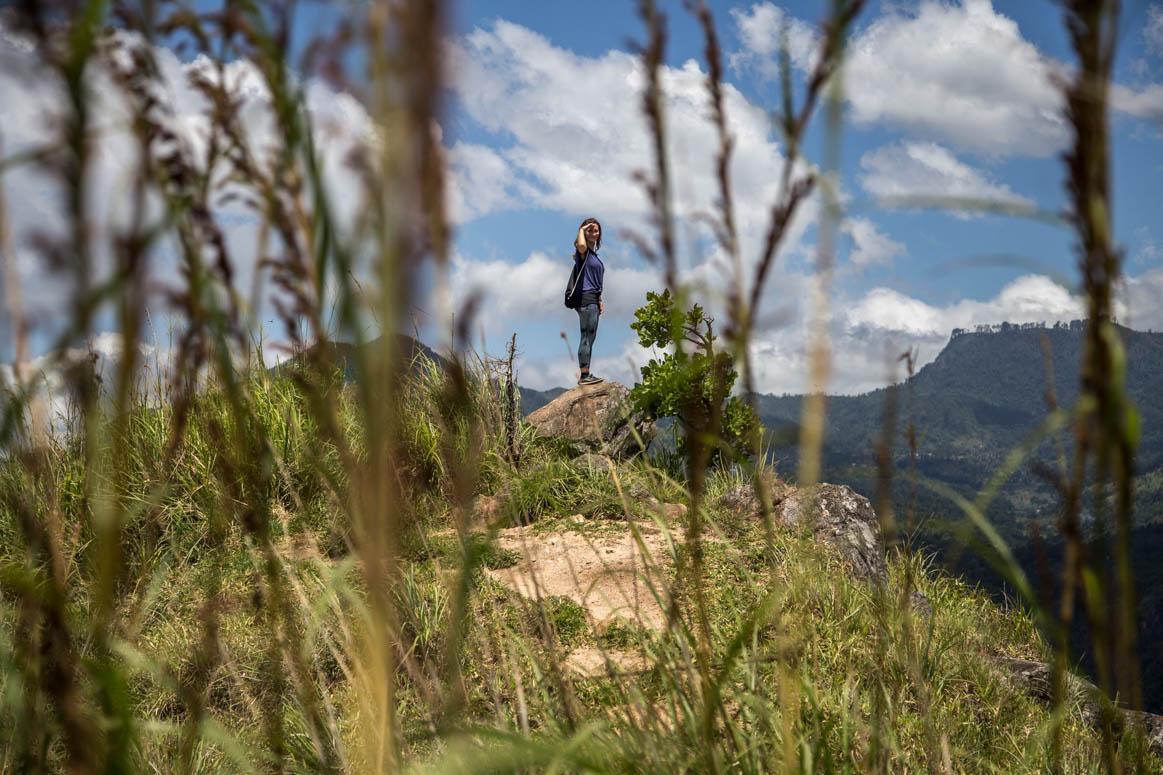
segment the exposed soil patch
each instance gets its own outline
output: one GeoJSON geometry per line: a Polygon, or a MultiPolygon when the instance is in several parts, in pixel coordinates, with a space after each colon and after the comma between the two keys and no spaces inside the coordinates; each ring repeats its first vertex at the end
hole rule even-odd
{"type": "Polygon", "coordinates": [[[296,534],[287,537],[276,543],[275,548],[277,553],[287,560],[294,561],[314,560],[329,561],[320,551],[314,536],[307,534],[296,534]]]}
{"type": "Polygon", "coordinates": [[[577,647],[564,660],[565,667],[571,672],[581,677],[604,677],[610,673],[643,673],[647,668],[647,661],[637,652],[609,649],[603,650],[591,647],[577,647]]]}
{"type": "Polygon", "coordinates": [[[670,561],[663,532],[653,525],[640,525],[641,546],[629,530],[613,535],[592,536],[571,530],[548,534],[536,533],[523,526],[499,531],[496,546],[519,552],[522,558],[514,567],[487,571],[488,575],[526,598],[534,599],[563,595],[581,605],[594,625],[602,628],[617,618],[659,631],[666,625],[664,612],[666,571],[670,561]]]}

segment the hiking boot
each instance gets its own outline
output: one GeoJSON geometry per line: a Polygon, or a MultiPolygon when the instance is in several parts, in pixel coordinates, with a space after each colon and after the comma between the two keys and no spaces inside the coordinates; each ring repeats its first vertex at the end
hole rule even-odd
{"type": "Polygon", "coordinates": [[[577,384],[581,386],[597,384],[603,382],[604,380],[591,374],[586,374],[579,379],[577,384]]]}

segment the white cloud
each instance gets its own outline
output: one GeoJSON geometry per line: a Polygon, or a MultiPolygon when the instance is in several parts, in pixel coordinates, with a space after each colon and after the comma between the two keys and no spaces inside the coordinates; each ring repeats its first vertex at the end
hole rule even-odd
{"type": "MultiPolygon", "coordinates": [[[[895,145],[885,146],[866,152],[861,158],[860,184],[868,194],[878,199],[897,200],[913,200],[933,198],[987,201],[1008,207],[1033,207],[1032,201],[1016,193],[1006,184],[994,182],[982,171],[959,160],[945,147],[929,142],[904,142],[895,145]]],[[[967,218],[968,212],[952,210],[952,214],[967,218]]]]}
{"type": "Polygon", "coordinates": [[[841,224],[840,231],[852,239],[852,247],[849,260],[856,268],[863,268],[874,265],[889,265],[897,258],[907,256],[907,248],[903,243],[893,240],[881,232],[871,220],[857,217],[848,219],[841,224]]]}
{"type": "Polygon", "coordinates": [[[1153,3],[1147,7],[1147,21],[1142,30],[1148,51],[1157,56],[1163,56],[1163,3],[1153,3]]]}
{"type": "MultiPolygon", "coordinates": [[[[520,385],[541,390],[575,384],[579,374],[576,358],[578,342],[576,328],[569,333],[568,343],[561,343],[562,356],[554,358],[523,359],[518,377],[520,385]]],[[[636,339],[626,339],[616,351],[611,353],[599,330],[592,354],[591,367],[593,373],[608,381],[616,381],[630,387],[640,379],[640,369],[654,354],[638,345],[636,339]]]]}
{"type": "MultiPolygon", "coordinates": [[[[89,336],[82,347],[67,348],[60,352],[37,356],[23,362],[0,364],[0,409],[4,406],[10,396],[27,391],[23,417],[29,429],[35,432],[61,433],[67,429],[70,410],[79,376],[91,374],[96,381],[99,401],[111,401],[114,391],[119,390],[120,366],[125,350],[123,338],[119,334],[108,332],[89,336]]],[[[137,345],[137,369],[129,376],[133,383],[128,387],[147,401],[159,400],[158,388],[165,390],[174,369],[173,353],[140,341],[137,345]]]]}
{"type": "Polygon", "coordinates": [[[1155,267],[1139,275],[1124,277],[1118,290],[1116,307],[1120,323],[1139,330],[1163,331],[1163,306],[1159,303],[1163,295],[1163,268],[1155,267]]]}
{"type": "Polygon", "coordinates": [[[865,326],[909,334],[926,334],[939,333],[947,328],[940,310],[919,300],[908,297],[892,289],[879,287],[871,290],[854,306],[848,309],[845,322],[854,327],[865,326]]]}
{"type": "MultiPolygon", "coordinates": [[[[910,347],[919,347],[922,357],[934,358],[948,338],[947,334],[943,336],[920,335],[904,336],[898,332],[849,328],[835,324],[830,330],[829,345],[829,377],[827,392],[833,395],[854,395],[877,389],[903,379],[898,357],[910,347]]],[[[755,365],[757,390],[775,394],[804,394],[808,389],[809,357],[806,345],[806,331],[786,329],[759,337],[752,345],[752,360],[755,365]]]]}
{"type": "MultiPolygon", "coordinates": [[[[112,244],[129,225],[134,213],[134,183],[141,174],[142,148],[130,126],[131,111],[127,95],[114,76],[117,67],[131,64],[128,52],[145,45],[137,35],[116,30],[103,40],[100,53],[86,72],[93,142],[86,180],[88,188],[85,209],[94,264],[94,284],[107,279],[112,271],[112,244]]],[[[17,262],[24,307],[42,344],[61,331],[68,317],[61,312],[72,301],[74,257],[67,252],[56,258],[44,245],[63,238],[70,222],[61,178],[44,165],[26,164],[6,170],[0,179],[17,262]]],[[[33,151],[53,142],[60,132],[67,104],[60,83],[44,63],[36,45],[0,22],[0,125],[4,156],[33,151]]],[[[348,229],[361,209],[362,189],[359,176],[347,166],[351,153],[374,139],[367,111],[353,98],[313,81],[303,84],[307,113],[313,126],[329,203],[341,229],[348,229]]],[[[174,134],[172,139],[155,139],[149,149],[156,156],[176,150],[193,169],[206,169],[211,105],[191,80],[217,81],[218,71],[204,56],[183,64],[169,48],[154,47],[149,50],[158,68],[158,78],[147,85],[157,102],[152,116],[174,134]]],[[[223,202],[226,182],[232,171],[230,164],[219,157],[213,179],[212,216],[232,254],[235,288],[243,299],[250,298],[259,270],[260,216],[240,201],[223,202]]],[[[261,73],[252,63],[237,59],[225,65],[224,79],[237,102],[237,122],[258,166],[276,164],[273,151],[281,141],[261,73]]],[[[173,239],[159,241],[148,261],[148,287],[173,289],[181,283],[173,239]]],[[[146,221],[157,220],[161,212],[161,195],[150,186],[146,193],[146,221]]],[[[155,318],[163,315],[161,296],[149,300],[155,318]]],[[[264,305],[275,291],[264,286],[257,301],[264,305]]],[[[106,312],[99,311],[97,328],[112,324],[106,312]]],[[[277,243],[268,240],[267,250],[277,249],[277,243]]]]}
{"type": "MultiPolygon", "coordinates": [[[[476,161],[503,176],[502,160],[512,180],[505,206],[547,208],[579,216],[595,215],[605,222],[642,231],[648,228],[651,205],[633,174],[653,169],[653,145],[639,107],[645,78],[639,56],[614,50],[592,58],[554,46],[543,35],[500,19],[490,29],[477,29],[463,38],[448,42],[453,88],[466,115],[495,137],[495,157],[476,161]]],[[[713,153],[718,143],[709,115],[706,75],[693,60],[678,68],[662,68],[666,118],[676,213],[681,219],[713,211],[718,189],[713,153]]],[[[754,253],[762,237],[784,160],[765,111],[747,100],[735,87],[724,85],[726,108],[735,146],[731,170],[739,227],[747,253],[754,253]]],[[[461,212],[485,211],[501,204],[489,200],[491,192],[477,192],[468,187],[463,189],[461,212]]]]}
{"type": "Polygon", "coordinates": [[[521,189],[508,162],[494,150],[485,145],[457,142],[447,152],[448,177],[446,190],[448,218],[454,223],[463,223],[495,211],[512,207],[518,199],[513,188],[521,189]]]}
{"type": "MultiPolygon", "coordinates": [[[[962,147],[996,155],[1023,154],[1048,157],[1062,148],[1070,136],[1061,115],[1062,97],[1050,81],[1050,73],[1062,69],[1023,37],[1015,21],[995,11],[990,0],[966,0],[954,4],[924,0],[908,12],[895,5],[851,39],[845,69],[845,89],[853,120],[859,124],[887,124],[921,136],[936,138],[962,147]]],[[[780,19],[782,12],[767,2],[763,13],[736,14],[744,48],[733,61],[770,61],[775,27],[758,23],[757,19],[780,19]]],[[[807,71],[812,65],[810,46],[788,47],[798,69],[807,71]]],[[[771,65],[757,65],[758,72],[771,72],[771,65]]]]}
{"type": "MultiPolygon", "coordinates": [[[[983,301],[963,300],[945,305],[928,303],[890,288],[876,287],[854,298],[837,299],[834,309],[840,310],[829,326],[830,369],[829,394],[856,394],[876,389],[903,378],[898,356],[911,349],[918,354],[918,368],[934,360],[948,341],[953,328],[970,328],[981,323],[1014,323],[1067,321],[1084,317],[1082,300],[1044,276],[1026,275],[1008,283],[995,297],[983,301]]],[[[804,393],[807,389],[809,330],[804,322],[762,332],[751,345],[758,390],[771,393],[804,393]]],[[[1151,290],[1145,286],[1135,290],[1145,300],[1151,290]]],[[[1163,272],[1158,283],[1163,284],[1163,272]]]]}
{"type": "Polygon", "coordinates": [[[1148,84],[1137,88],[1113,83],[1110,93],[1111,104],[1113,108],[1134,117],[1145,119],[1159,123],[1163,123],[1163,84],[1148,84]]]}
{"type": "MultiPolygon", "coordinates": [[[[572,266],[568,257],[555,260],[536,250],[522,261],[514,263],[503,259],[476,260],[457,255],[453,257],[450,284],[453,308],[460,309],[474,295],[478,297],[477,319],[488,333],[507,335],[513,328],[533,320],[551,321],[550,326],[558,325],[572,337],[576,347],[577,315],[563,306],[564,291],[572,266]]],[[[606,258],[603,300],[606,310],[600,323],[606,326],[617,325],[624,331],[634,309],[644,304],[646,291],[660,288],[661,282],[656,272],[618,265],[606,258]]]]}
{"type": "Polygon", "coordinates": [[[898,12],[885,15],[855,37],[846,69],[847,93],[856,123],[888,123],[916,133],[945,139],[960,146],[994,154],[1022,153],[1048,157],[1064,145],[1069,136],[1061,114],[1062,96],[1048,78],[1056,66],[1023,37],[1015,21],[995,11],[990,0],[966,0],[956,5],[925,1],[911,14],[898,12]]]}
{"type": "Polygon", "coordinates": [[[754,3],[747,11],[739,8],[731,9],[730,14],[735,23],[738,36],[743,48],[728,55],[728,62],[736,72],[746,69],[753,69],[766,78],[774,80],[779,76],[779,60],[782,37],[785,33],[788,58],[800,64],[805,69],[812,69],[817,53],[817,35],[810,25],[786,13],[784,9],[769,2],[754,3]]]}
{"type": "Polygon", "coordinates": [[[874,288],[847,311],[845,321],[849,327],[864,327],[916,335],[927,334],[947,336],[953,328],[1007,321],[1011,323],[1050,322],[1082,318],[1084,309],[1081,299],[1047,277],[1039,275],[1024,275],[1006,284],[994,298],[984,301],[965,299],[944,307],[930,305],[887,288],[874,288]]]}

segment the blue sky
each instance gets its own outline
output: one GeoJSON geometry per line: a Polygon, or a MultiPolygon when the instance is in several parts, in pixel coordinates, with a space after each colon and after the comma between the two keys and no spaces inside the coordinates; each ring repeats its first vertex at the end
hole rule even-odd
{"type": "MultiPolygon", "coordinates": [[[[831,390],[856,393],[884,382],[888,355],[916,346],[923,364],[937,355],[953,327],[981,323],[1056,320],[1079,316],[1072,235],[1065,228],[1032,218],[882,207],[885,197],[929,195],[985,198],[1053,212],[1065,207],[1061,153],[1070,137],[1049,72],[1068,72],[1071,57],[1058,6],[1049,2],[873,2],[855,30],[848,70],[841,185],[845,206],[832,311],[836,360],[831,390]]],[[[521,303],[486,304],[483,328],[490,350],[515,331],[525,348],[525,380],[539,387],[568,383],[570,371],[560,331],[577,341],[571,313],[557,307],[555,275],[568,269],[569,243],[581,218],[595,213],[606,228],[607,297],[619,289],[599,329],[594,370],[627,380],[642,358],[626,324],[656,274],[617,233],[646,228],[629,171],[650,164],[633,138],[644,122],[626,79],[633,75],[630,41],[643,37],[632,3],[569,4],[465,3],[456,18],[457,45],[464,52],[445,137],[466,151],[452,169],[469,180],[487,153],[497,188],[511,191],[509,199],[462,214],[457,241],[465,282],[484,264],[492,271],[475,279],[491,298],[509,294],[514,274],[527,273],[549,287],[533,315],[523,314],[534,288],[521,286],[521,303]],[[571,103],[589,100],[591,114],[571,103]]],[[[1116,235],[1128,254],[1124,320],[1137,328],[1159,327],[1158,177],[1162,167],[1160,124],[1163,106],[1163,5],[1129,4],[1123,16],[1113,113],[1116,235]]],[[[727,110],[742,140],[737,151],[737,199],[745,210],[744,253],[755,250],[781,149],[777,133],[763,130],[764,115],[780,103],[774,65],[780,27],[786,23],[798,82],[811,63],[814,31],[823,3],[713,3],[734,98],[727,110]]],[[[707,275],[708,244],[693,217],[710,206],[710,136],[691,127],[705,120],[701,31],[678,2],[669,11],[670,120],[688,130],[672,147],[679,197],[690,200],[680,224],[684,264],[714,304],[716,285],[707,275]]],[[[817,218],[810,214],[782,256],[764,297],[773,324],[757,338],[758,381],[769,391],[798,392],[804,389],[803,300],[814,257],[817,218]]],[[[806,147],[809,161],[821,159],[821,134],[813,130],[806,147]]]]}
{"type": "MultiPolygon", "coordinates": [[[[834,356],[831,391],[857,393],[885,383],[893,356],[912,346],[924,364],[936,356],[953,328],[983,323],[1069,320],[1081,316],[1071,233],[1064,228],[1031,218],[944,211],[887,209],[884,198],[933,195],[987,198],[1021,209],[1061,210],[1065,204],[1061,154],[1070,140],[1051,73],[1069,73],[1071,57],[1058,5],[1044,0],[871,2],[855,29],[848,63],[839,191],[844,205],[830,323],[834,356]]],[[[652,165],[639,102],[642,72],[631,44],[644,36],[633,2],[542,3],[511,1],[454,4],[447,44],[450,80],[441,132],[449,167],[448,205],[456,226],[450,282],[452,308],[476,291],[484,301],[474,325],[478,346],[497,354],[514,331],[519,339],[521,384],[541,388],[573,383],[578,321],[560,302],[577,225],[592,214],[604,224],[605,308],[594,350],[594,372],[629,384],[646,358],[628,327],[647,290],[661,288],[660,273],[639,255],[624,234],[651,235],[645,198],[631,175],[652,165]]],[[[1126,252],[1127,281],[1120,296],[1122,320],[1139,329],[1163,329],[1163,228],[1157,216],[1163,157],[1163,2],[1129,2],[1124,9],[1111,112],[1116,237],[1126,252]]],[[[785,151],[769,116],[781,99],[774,68],[780,30],[786,27],[797,88],[813,61],[817,28],[826,2],[711,2],[725,57],[728,119],[737,143],[733,171],[744,265],[757,255],[785,151]]],[[[721,263],[698,217],[712,208],[714,135],[709,121],[700,29],[681,2],[665,2],[669,33],[665,76],[682,278],[715,310],[723,290],[721,263]]],[[[814,200],[802,212],[763,292],[763,324],[753,343],[757,384],[767,392],[800,392],[806,388],[804,334],[820,207],[814,200]]],[[[350,97],[315,83],[308,102],[317,125],[333,127],[332,179],[337,191],[344,191],[341,149],[368,131],[366,110],[350,97]]],[[[0,80],[0,123],[6,153],[20,146],[25,115],[36,107],[36,79],[0,80]]],[[[30,182],[8,173],[3,180],[19,251],[22,219],[44,218],[52,200],[20,201],[30,182]]],[[[416,323],[426,341],[439,345],[445,337],[436,297],[416,298],[416,323]]],[[[29,304],[51,307],[60,291],[28,261],[21,275],[29,304]]],[[[300,31],[327,26],[335,11],[313,4],[299,17],[300,31]]],[[[808,165],[820,164],[822,137],[814,127],[805,148],[808,165]]],[[[242,252],[253,239],[241,215],[234,239],[242,252]]],[[[176,56],[167,61],[176,78],[193,64],[176,56]]],[[[18,61],[20,48],[8,39],[7,61],[18,61]]],[[[255,132],[262,132],[262,112],[255,108],[255,132]]],[[[175,86],[177,105],[191,99],[175,86]]]]}

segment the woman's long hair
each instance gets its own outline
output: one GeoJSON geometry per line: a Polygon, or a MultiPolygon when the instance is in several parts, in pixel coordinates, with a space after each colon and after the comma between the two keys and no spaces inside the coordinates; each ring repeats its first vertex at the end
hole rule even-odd
{"type": "Polygon", "coordinates": [[[584,227],[591,223],[597,224],[599,228],[599,235],[593,247],[594,250],[600,249],[602,237],[602,228],[600,222],[595,218],[591,217],[584,220],[578,229],[584,229],[584,227]]]}

